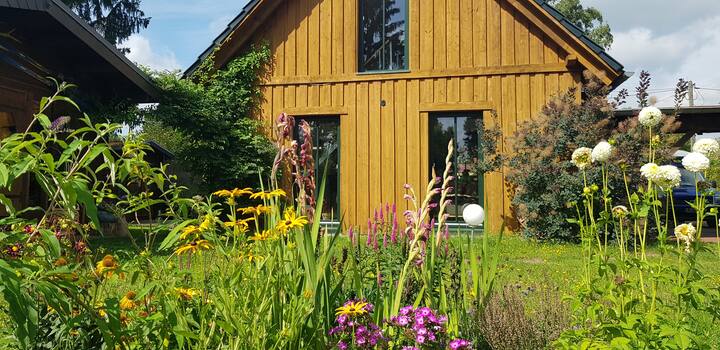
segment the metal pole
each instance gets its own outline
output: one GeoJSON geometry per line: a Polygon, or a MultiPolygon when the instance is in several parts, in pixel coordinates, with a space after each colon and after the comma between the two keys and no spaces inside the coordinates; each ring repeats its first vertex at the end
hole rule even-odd
{"type": "Polygon", "coordinates": [[[688,84],[688,102],[690,107],[691,107],[695,106],[694,95],[694,93],[695,85],[693,81],[689,81],[688,84]]]}

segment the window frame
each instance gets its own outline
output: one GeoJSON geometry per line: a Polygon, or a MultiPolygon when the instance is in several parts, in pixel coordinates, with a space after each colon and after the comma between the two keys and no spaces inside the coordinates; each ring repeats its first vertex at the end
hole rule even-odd
{"type": "MultiPolygon", "coordinates": [[[[319,213],[321,219],[321,223],[326,224],[339,224],[341,205],[341,164],[342,160],[341,143],[341,132],[342,116],[334,114],[320,115],[295,115],[295,127],[293,131],[293,139],[298,142],[298,150],[302,143],[300,136],[300,122],[304,120],[308,122],[329,120],[338,123],[336,124],[337,138],[337,183],[335,191],[336,203],[331,220],[329,221],[322,219],[322,207],[319,213]]],[[[315,164],[314,164],[316,192],[315,194],[317,200],[317,191],[319,191],[322,179],[323,171],[318,163],[318,158],[313,154],[315,164]]],[[[313,129],[313,148],[317,147],[318,134],[313,129]]],[[[324,199],[327,199],[327,187],[325,187],[324,199]]]]}
{"type": "Polygon", "coordinates": [[[404,50],[405,62],[406,63],[404,68],[383,70],[361,70],[362,51],[360,50],[362,33],[361,18],[363,11],[364,4],[366,0],[358,0],[357,11],[358,11],[357,20],[356,45],[357,53],[356,57],[357,61],[356,68],[358,75],[380,74],[406,73],[410,72],[410,56],[409,52],[410,38],[410,28],[409,24],[410,14],[410,0],[396,0],[405,2],[406,14],[404,26],[405,28],[404,50]]]}
{"type": "MultiPolygon", "coordinates": [[[[452,160],[453,164],[453,170],[451,175],[455,177],[452,184],[454,189],[452,195],[453,204],[457,204],[457,185],[459,160],[457,136],[458,134],[458,120],[463,117],[480,121],[478,131],[478,160],[484,159],[484,155],[480,139],[484,133],[485,111],[481,110],[463,111],[459,110],[457,111],[437,111],[428,113],[428,151],[428,181],[432,180],[432,171],[433,167],[432,160],[432,141],[431,136],[433,120],[437,120],[443,118],[453,118],[453,128],[454,132],[453,139],[455,150],[452,160]]],[[[486,179],[485,178],[486,173],[478,174],[477,189],[477,197],[475,203],[485,207],[487,199],[487,194],[485,190],[486,179]]],[[[470,227],[462,218],[462,213],[456,213],[457,215],[447,224],[451,227],[470,227]]],[[[445,149],[445,145],[440,149],[445,149]]]]}

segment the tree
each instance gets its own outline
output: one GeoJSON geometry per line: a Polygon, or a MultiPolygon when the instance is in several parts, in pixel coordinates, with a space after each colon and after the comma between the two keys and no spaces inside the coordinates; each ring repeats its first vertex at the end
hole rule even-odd
{"type": "Polygon", "coordinates": [[[602,14],[596,7],[584,7],[579,0],[549,0],[548,3],[552,5],[566,17],[571,22],[585,32],[588,37],[596,43],[606,49],[610,48],[614,40],[609,24],[605,22],[602,14]]]}
{"type": "MultiPolygon", "coordinates": [[[[137,33],[148,26],[151,18],[145,16],[145,14],[140,8],[141,0],[63,0],[72,10],[85,20],[112,44],[116,45],[120,44],[130,37],[132,34],[137,33]]],[[[120,49],[125,53],[129,52],[129,48],[120,49]]]]}
{"type": "Polygon", "coordinates": [[[158,140],[173,153],[178,166],[190,173],[195,181],[190,188],[203,193],[208,193],[218,189],[231,187],[254,187],[258,182],[258,174],[269,170],[275,154],[275,148],[262,131],[260,122],[252,117],[257,114],[262,95],[259,84],[271,61],[271,53],[267,47],[261,47],[235,59],[222,69],[215,70],[204,64],[193,76],[187,79],[181,79],[178,74],[169,72],[153,73],[152,77],[161,91],[158,104],[147,110],[140,110],[147,127],[143,129],[146,139],[158,140]]]}

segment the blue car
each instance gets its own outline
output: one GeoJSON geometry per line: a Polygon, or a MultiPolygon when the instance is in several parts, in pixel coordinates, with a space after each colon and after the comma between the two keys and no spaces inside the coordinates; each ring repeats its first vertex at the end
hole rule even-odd
{"type": "MultiPolygon", "coordinates": [[[[679,222],[694,222],[696,219],[696,213],[690,204],[695,202],[696,197],[695,174],[685,169],[681,165],[677,165],[681,173],[681,184],[673,190],[673,199],[675,207],[675,213],[679,222]]],[[[720,193],[715,190],[716,184],[710,183],[714,195],[706,196],[706,204],[708,209],[714,206],[720,206],[720,193]]],[[[705,220],[711,228],[718,224],[714,218],[710,217],[705,220]]],[[[697,181],[704,182],[705,180],[702,174],[697,174],[697,181]]]]}

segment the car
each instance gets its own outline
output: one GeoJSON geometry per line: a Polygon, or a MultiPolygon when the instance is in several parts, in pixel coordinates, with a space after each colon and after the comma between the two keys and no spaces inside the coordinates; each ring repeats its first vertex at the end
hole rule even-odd
{"type": "MultiPolygon", "coordinates": [[[[710,186],[708,193],[712,192],[712,195],[706,195],[706,213],[710,208],[720,206],[720,193],[716,190],[717,184],[711,181],[707,182],[703,175],[699,173],[695,174],[687,170],[680,164],[676,164],[681,174],[681,182],[679,186],[673,190],[672,196],[675,210],[675,214],[679,223],[686,222],[696,222],[696,211],[692,206],[696,199],[696,182],[709,184],[710,186]]],[[[717,220],[713,217],[707,217],[705,221],[711,227],[717,226],[717,220]]]]}

